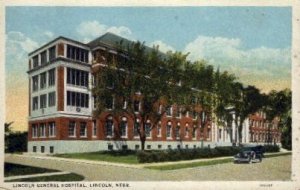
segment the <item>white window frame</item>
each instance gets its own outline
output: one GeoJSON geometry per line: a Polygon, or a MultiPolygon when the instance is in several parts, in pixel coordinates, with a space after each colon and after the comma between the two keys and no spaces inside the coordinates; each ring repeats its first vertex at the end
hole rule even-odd
{"type": "Polygon", "coordinates": [[[106,132],[105,136],[106,134],[106,138],[112,138],[114,135],[114,124],[112,116],[108,116],[110,117],[106,118],[105,123],[105,134],[106,132]],[[112,123],[111,128],[111,135],[108,135],[107,128],[107,121],[110,120],[111,120],[112,123]]]}
{"type": "Polygon", "coordinates": [[[48,125],[48,131],[49,137],[56,137],[56,123],[54,122],[50,122],[48,125]]]}
{"type": "MultiPolygon", "coordinates": [[[[139,134],[138,131],[137,131],[137,134],[135,133],[135,129],[136,129],[136,124],[138,124],[140,128],[141,127],[140,125],[142,124],[141,124],[139,119],[136,119],[135,123],[134,123],[134,127],[133,127],[133,135],[134,135],[134,138],[138,138],[139,137],[139,134]]],[[[138,130],[138,129],[137,130],[138,130]]]]}
{"type": "Polygon", "coordinates": [[[161,137],[162,135],[162,130],[161,121],[159,121],[157,127],[157,137],[161,137]]]}
{"type": "Polygon", "coordinates": [[[44,138],[46,137],[46,124],[45,123],[41,123],[39,126],[39,130],[40,134],[39,137],[44,138]]]}
{"type": "Polygon", "coordinates": [[[79,131],[80,129],[79,133],[81,134],[79,134],[81,138],[87,137],[87,123],[85,122],[80,122],[80,128],[79,131]],[[84,129],[84,134],[80,133],[82,132],[82,126],[86,127],[84,129]]]}
{"type": "Polygon", "coordinates": [[[147,120],[145,124],[144,123],[145,127],[145,135],[147,139],[151,139],[152,137],[151,122],[150,120],[147,120]],[[149,132],[149,135],[150,136],[147,136],[147,132],[149,132]],[[149,125],[149,131],[147,130],[148,127],[147,126],[149,125]]]}
{"type": "Polygon", "coordinates": [[[189,125],[190,124],[186,123],[185,128],[185,137],[188,138],[189,136],[189,125]]]}
{"type": "Polygon", "coordinates": [[[68,125],[68,137],[76,137],[76,129],[77,125],[75,121],[70,121],[68,125]],[[74,123],[73,129],[72,133],[74,134],[70,135],[70,123],[74,123]]]}
{"type": "Polygon", "coordinates": [[[169,122],[167,122],[166,129],[166,138],[168,139],[172,139],[172,124],[169,120],[169,122]],[[169,136],[168,135],[168,127],[170,127],[169,136]]]}
{"type": "Polygon", "coordinates": [[[93,123],[92,132],[92,137],[95,138],[97,137],[97,124],[96,120],[93,120],[92,123],[93,123]]]}
{"type": "Polygon", "coordinates": [[[169,115],[167,110],[166,111],[166,116],[168,117],[172,117],[173,113],[173,107],[172,106],[169,106],[165,108],[168,109],[170,109],[170,113],[169,115]]]}
{"type": "Polygon", "coordinates": [[[126,117],[122,117],[122,119],[120,125],[121,139],[122,138],[127,138],[128,136],[128,122],[126,117]],[[124,124],[125,124],[125,133],[124,135],[122,131],[123,129],[121,125],[124,124]]]}

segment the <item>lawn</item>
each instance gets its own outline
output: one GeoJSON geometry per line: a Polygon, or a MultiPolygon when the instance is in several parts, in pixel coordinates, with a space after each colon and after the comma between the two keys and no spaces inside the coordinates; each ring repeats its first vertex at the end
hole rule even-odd
{"type": "Polygon", "coordinates": [[[69,173],[71,174],[54,175],[52,176],[45,176],[30,178],[19,179],[15,180],[5,181],[6,182],[44,182],[57,181],[61,182],[68,181],[81,181],[85,178],[83,176],[73,173],[69,173]]]}
{"type": "MultiPolygon", "coordinates": [[[[227,158],[218,160],[202,161],[189,163],[179,164],[173,164],[154,166],[147,166],[144,168],[159,170],[173,170],[177,169],[188,168],[204,166],[214,165],[218,164],[222,164],[232,162],[232,158],[227,158]]],[[[287,152],[289,153],[282,153],[267,155],[265,155],[265,158],[268,158],[282,156],[291,155],[291,153],[287,152]]]]}
{"type": "Polygon", "coordinates": [[[190,168],[195,167],[206,166],[220,164],[232,162],[232,158],[227,158],[225,159],[216,160],[206,161],[202,161],[189,163],[179,164],[172,164],[156,166],[147,166],[144,168],[159,170],[173,170],[185,168],[190,168]]]}
{"type": "Polygon", "coordinates": [[[136,152],[119,152],[115,151],[109,152],[110,151],[106,151],[104,152],[97,152],[81,153],[61,154],[57,154],[54,156],[58,157],[67,158],[82,159],[86,160],[103,161],[119,163],[134,164],[138,164],[137,155],[136,157],[136,152]]]}
{"type": "Polygon", "coordinates": [[[23,175],[38,174],[43,173],[58,172],[58,170],[47,169],[43,168],[27,166],[15,164],[7,163],[5,163],[4,166],[5,171],[4,174],[5,177],[16,176],[23,175]]]}

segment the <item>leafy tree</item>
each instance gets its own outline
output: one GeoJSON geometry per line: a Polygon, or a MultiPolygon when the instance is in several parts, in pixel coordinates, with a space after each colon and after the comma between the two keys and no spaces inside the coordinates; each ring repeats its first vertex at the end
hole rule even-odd
{"type": "Polygon", "coordinates": [[[27,132],[13,132],[11,129],[11,125],[15,122],[9,122],[11,123],[6,123],[4,124],[5,130],[5,152],[13,153],[14,152],[26,152],[27,150],[27,132]]]}
{"type": "Polygon", "coordinates": [[[289,89],[285,89],[285,90],[278,91],[274,91],[274,90],[269,93],[267,97],[268,98],[268,102],[266,106],[267,119],[272,120],[275,118],[279,120],[279,126],[282,132],[281,141],[283,147],[288,149],[291,150],[292,146],[292,130],[291,126],[292,124],[291,111],[292,97],[292,93],[289,89]]]}
{"type": "MultiPolygon", "coordinates": [[[[183,94],[179,83],[182,76],[182,68],[187,56],[180,53],[170,53],[166,56],[161,54],[156,46],[150,51],[145,47],[143,43],[138,42],[128,46],[125,52],[123,48],[118,49],[118,54],[110,60],[105,61],[105,66],[94,65],[95,86],[93,89],[93,95],[101,101],[96,101],[96,107],[95,116],[99,116],[105,111],[109,111],[119,123],[120,119],[119,115],[125,113],[128,117],[132,117],[134,121],[140,119],[140,124],[137,129],[140,139],[142,151],[144,150],[146,139],[146,133],[150,132],[165,113],[166,109],[159,110],[161,105],[164,108],[175,103],[183,99],[183,94]],[[136,101],[139,101],[139,107],[142,109],[136,110],[136,101]],[[147,120],[151,121],[150,126],[146,129],[147,120]],[[111,107],[113,104],[113,109],[109,110],[106,108],[111,107]]],[[[115,137],[120,137],[120,131],[115,137]]]]}

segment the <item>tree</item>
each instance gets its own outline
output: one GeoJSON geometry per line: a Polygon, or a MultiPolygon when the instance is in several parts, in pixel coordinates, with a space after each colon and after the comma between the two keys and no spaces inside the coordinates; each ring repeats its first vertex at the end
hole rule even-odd
{"type": "Polygon", "coordinates": [[[292,126],[291,110],[292,98],[292,94],[291,90],[287,89],[279,91],[272,90],[267,96],[267,102],[266,109],[267,117],[269,120],[273,120],[275,118],[279,119],[278,120],[279,128],[280,128],[282,132],[281,141],[283,147],[288,149],[291,150],[292,148],[292,131],[291,124],[292,126]]]}
{"type": "MultiPolygon", "coordinates": [[[[184,94],[180,88],[180,80],[182,73],[183,64],[186,60],[186,55],[179,53],[168,53],[167,56],[160,53],[157,46],[150,50],[145,47],[143,43],[133,43],[125,50],[121,43],[117,55],[109,59],[104,59],[104,66],[97,64],[93,66],[95,82],[93,93],[96,98],[96,110],[93,115],[100,117],[103,112],[110,112],[120,124],[121,119],[118,115],[125,114],[129,117],[132,117],[133,121],[140,120],[140,124],[136,126],[139,135],[141,144],[141,149],[144,150],[146,137],[166,112],[166,107],[175,103],[183,99],[184,94]],[[108,110],[109,106],[114,109],[108,110]],[[165,109],[160,110],[161,106],[165,109]]],[[[120,131],[117,131],[116,138],[120,138],[120,131]]]]}
{"type": "Polygon", "coordinates": [[[17,152],[26,152],[27,150],[27,132],[13,132],[11,129],[11,125],[15,122],[9,122],[11,123],[6,123],[4,124],[5,130],[5,152],[10,152],[8,153],[17,152]]]}

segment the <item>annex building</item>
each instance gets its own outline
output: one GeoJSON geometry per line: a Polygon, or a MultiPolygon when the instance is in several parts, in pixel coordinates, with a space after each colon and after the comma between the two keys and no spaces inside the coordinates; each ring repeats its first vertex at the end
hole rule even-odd
{"type": "MultiPolygon", "coordinates": [[[[63,37],[59,37],[38,48],[29,54],[29,68],[28,72],[29,84],[29,112],[28,135],[28,152],[35,153],[51,153],[90,152],[104,150],[129,149],[140,149],[140,139],[135,127],[140,124],[139,118],[135,121],[125,115],[114,116],[108,111],[102,114],[100,118],[93,118],[94,100],[91,90],[93,86],[93,65],[97,63],[99,54],[109,59],[119,56],[114,45],[121,41],[130,42],[130,41],[111,33],[107,33],[87,44],[63,37]],[[120,118],[117,123],[116,117],[120,118]]],[[[232,145],[238,138],[237,128],[233,123],[231,127],[219,126],[211,121],[209,115],[205,115],[205,122],[201,121],[200,117],[192,113],[182,114],[176,111],[176,107],[171,106],[165,115],[153,130],[146,130],[151,123],[150,119],[145,124],[147,139],[145,149],[193,148],[207,146],[211,147],[232,145]]],[[[280,142],[280,134],[277,121],[267,121],[263,112],[259,112],[250,116],[244,123],[242,143],[280,142]]],[[[138,112],[140,108],[138,98],[134,104],[134,109],[138,112]]]]}

